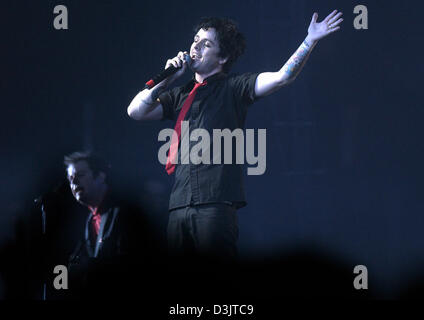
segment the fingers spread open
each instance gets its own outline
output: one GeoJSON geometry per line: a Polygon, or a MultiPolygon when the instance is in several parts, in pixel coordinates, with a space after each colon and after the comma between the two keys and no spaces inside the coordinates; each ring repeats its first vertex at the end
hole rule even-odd
{"type": "Polygon", "coordinates": [[[339,25],[343,20],[344,19],[340,19],[335,22],[331,24],[332,28],[333,28],[339,25]]]}
{"type": "Polygon", "coordinates": [[[324,20],[324,21],[328,23],[328,21],[336,15],[337,11],[338,10],[335,10],[327,16],[324,20]]]}
{"type": "Polygon", "coordinates": [[[333,28],[328,31],[328,34],[332,33],[340,29],[340,26],[336,26],[338,27],[333,28]]]}
{"type": "Polygon", "coordinates": [[[328,24],[332,24],[333,25],[335,21],[341,17],[342,16],[342,12],[340,12],[328,21],[328,24]]]}

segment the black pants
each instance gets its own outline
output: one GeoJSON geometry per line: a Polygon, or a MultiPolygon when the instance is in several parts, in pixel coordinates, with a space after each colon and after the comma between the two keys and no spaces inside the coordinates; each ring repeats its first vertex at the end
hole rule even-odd
{"type": "Polygon", "coordinates": [[[214,203],[187,207],[173,210],[170,213],[167,233],[170,252],[174,255],[190,255],[223,258],[235,258],[237,255],[237,248],[236,244],[238,237],[238,230],[236,208],[233,206],[221,203],[214,203]]]}

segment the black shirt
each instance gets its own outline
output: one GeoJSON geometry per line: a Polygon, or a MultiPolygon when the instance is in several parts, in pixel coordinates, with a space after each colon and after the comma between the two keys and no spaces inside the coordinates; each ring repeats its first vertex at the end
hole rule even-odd
{"type": "MultiPolygon", "coordinates": [[[[202,128],[208,131],[210,138],[210,164],[192,164],[192,160],[187,164],[181,164],[181,143],[179,144],[178,161],[175,171],[175,182],[170,197],[169,210],[192,205],[197,205],[209,203],[223,203],[234,204],[238,209],[246,205],[243,184],[242,164],[236,164],[236,155],[235,138],[232,138],[232,164],[224,164],[224,138],[221,139],[221,165],[214,160],[219,156],[213,152],[213,129],[229,129],[232,133],[236,129],[244,130],[245,122],[248,106],[257,100],[255,93],[255,84],[258,73],[248,73],[240,75],[227,75],[223,73],[218,73],[206,79],[208,85],[198,88],[192,104],[186,115],[184,120],[189,122],[189,128],[190,134],[196,129],[202,128]]],[[[176,120],[184,102],[193,88],[195,83],[194,79],[185,85],[165,92],[160,95],[159,99],[163,107],[163,119],[176,120]]],[[[196,146],[202,138],[197,141],[189,141],[189,150],[196,146]]],[[[181,132],[181,142],[185,133],[181,132]]],[[[241,158],[245,161],[244,153],[241,158]]],[[[245,143],[245,136],[242,142],[245,143]]]]}

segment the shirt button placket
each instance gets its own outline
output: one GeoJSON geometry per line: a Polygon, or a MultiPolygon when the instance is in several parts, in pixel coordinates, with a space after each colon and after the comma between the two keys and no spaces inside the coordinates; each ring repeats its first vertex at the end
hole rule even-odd
{"type": "MultiPolygon", "coordinates": [[[[198,170],[197,165],[193,165],[190,160],[190,182],[192,193],[192,199],[194,203],[194,204],[199,203],[200,199],[200,193],[198,181],[198,170]]],[[[199,128],[199,101],[194,101],[193,104],[192,109],[192,113],[190,119],[190,133],[194,130],[199,128]]],[[[190,141],[190,149],[191,151],[192,145],[195,143],[190,141]]],[[[199,88],[199,90],[198,94],[202,94],[200,92],[202,88],[199,88]]]]}

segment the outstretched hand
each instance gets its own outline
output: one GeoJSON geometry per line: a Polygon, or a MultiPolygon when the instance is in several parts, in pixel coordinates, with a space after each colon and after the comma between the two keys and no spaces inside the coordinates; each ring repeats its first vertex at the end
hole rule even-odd
{"type": "Polygon", "coordinates": [[[340,29],[340,23],[344,20],[341,18],[342,12],[337,13],[337,10],[332,11],[322,22],[317,23],[318,13],[314,13],[310,24],[308,30],[308,37],[310,41],[314,42],[319,40],[340,29]]]}

